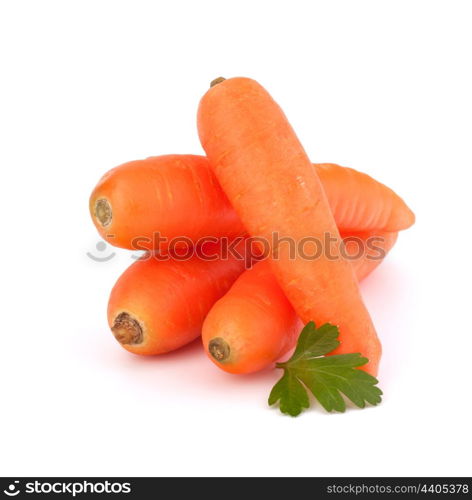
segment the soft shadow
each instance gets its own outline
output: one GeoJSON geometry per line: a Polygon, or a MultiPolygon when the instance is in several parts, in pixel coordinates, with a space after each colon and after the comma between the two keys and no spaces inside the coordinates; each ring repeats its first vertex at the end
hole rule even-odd
{"type": "Polygon", "coordinates": [[[161,365],[170,363],[174,364],[175,363],[188,362],[189,357],[204,357],[205,355],[200,336],[197,339],[182,347],[168,353],[146,356],[136,354],[125,351],[124,354],[127,355],[131,363],[148,364],[154,364],[158,363],[161,365]]]}

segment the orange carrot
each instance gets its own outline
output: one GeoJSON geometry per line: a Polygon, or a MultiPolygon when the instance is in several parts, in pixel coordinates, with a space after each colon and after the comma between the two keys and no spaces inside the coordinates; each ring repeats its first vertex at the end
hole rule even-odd
{"type": "Polygon", "coordinates": [[[184,237],[194,241],[207,236],[218,237],[225,236],[234,237],[245,232],[243,227],[222,191],[209,167],[206,157],[190,155],[166,155],[127,163],[113,169],[104,175],[92,193],[89,204],[93,222],[102,237],[115,246],[130,249],[158,249],[167,247],[166,242],[159,243],[156,239],[156,234],[169,239],[184,237]]]}
{"type": "Polygon", "coordinates": [[[263,87],[253,80],[245,78],[233,78],[213,86],[201,100],[198,112],[198,128],[201,142],[217,178],[250,235],[273,242],[274,233],[297,242],[309,236],[323,242],[328,234],[334,241],[329,250],[326,244],[319,259],[291,258],[286,245],[272,243],[273,257],[270,261],[272,269],[285,294],[304,323],[314,321],[318,324],[331,323],[339,327],[339,353],[361,352],[369,361],[363,368],[376,375],[381,354],[381,346],[368,312],[362,300],[355,275],[349,262],[342,257],[340,249],[340,236],[320,180],[283,112],[263,87]]]}
{"type": "Polygon", "coordinates": [[[231,256],[227,259],[214,259],[215,255],[221,257],[220,245],[206,244],[203,253],[211,259],[206,260],[200,255],[194,255],[188,260],[166,260],[160,261],[148,254],[131,265],[120,277],[112,290],[108,307],[108,322],[115,337],[125,349],[136,354],[149,355],[160,354],[174,350],[190,342],[200,335],[203,320],[212,306],[229,288],[238,276],[243,272],[245,265],[244,261],[231,256]]]}
{"type": "Polygon", "coordinates": [[[379,230],[387,232],[396,232],[410,227],[415,221],[414,214],[405,203],[393,190],[366,174],[350,168],[328,163],[316,164],[316,170],[328,199],[331,210],[341,231],[349,232],[356,231],[374,231],[379,230]],[[343,221],[340,225],[338,221],[343,221]]]}
{"type": "Polygon", "coordinates": [[[202,334],[203,345],[210,359],[221,368],[230,373],[248,373],[260,370],[274,362],[294,346],[302,324],[290,303],[274,277],[268,260],[263,260],[242,274],[227,293],[215,303],[203,323],[202,334]]]}
{"type": "MultiPolygon", "coordinates": [[[[129,249],[143,248],[148,249],[166,248],[166,242],[157,242],[155,232],[168,239],[184,236],[193,242],[206,236],[233,238],[245,232],[244,228],[218,183],[205,157],[192,155],[167,155],[126,163],[113,169],[103,176],[90,197],[90,210],[93,221],[102,237],[113,245],[129,249]]],[[[406,228],[413,223],[414,216],[404,201],[389,188],[367,175],[355,170],[332,164],[314,165],[322,182],[337,224],[341,231],[398,231],[406,228]]]]}
{"type": "MultiPolygon", "coordinates": [[[[264,260],[242,274],[223,297],[216,302],[205,319],[202,331],[202,341],[209,358],[222,369],[230,373],[248,373],[258,371],[272,364],[294,347],[302,324],[290,303],[275,279],[268,260],[264,260]]],[[[381,255],[385,256],[395,243],[397,233],[379,233],[381,234],[346,235],[346,253],[352,258],[351,263],[360,281],[384,260],[381,255]]]]}
{"type": "Polygon", "coordinates": [[[382,232],[377,232],[373,233],[341,233],[346,251],[358,281],[361,281],[374,271],[393,247],[398,237],[398,233],[382,232]]]}

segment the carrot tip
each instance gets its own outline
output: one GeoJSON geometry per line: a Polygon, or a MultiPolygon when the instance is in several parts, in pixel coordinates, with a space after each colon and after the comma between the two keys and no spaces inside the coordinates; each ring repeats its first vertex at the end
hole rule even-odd
{"type": "Polygon", "coordinates": [[[217,337],[210,340],[208,347],[209,352],[214,359],[219,362],[223,362],[227,361],[230,355],[230,347],[228,343],[223,339],[219,337],[217,337]]]}
{"type": "Polygon", "coordinates": [[[102,226],[106,226],[110,224],[112,219],[112,209],[110,204],[107,200],[102,198],[103,199],[99,199],[95,202],[95,206],[94,210],[95,216],[98,220],[102,226]]]}
{"type": "Polygon", "coordinates": [[[221,83],[226,80],[224,77],[219,77],[211,81],[210,86],[210,88],[220,83],[221,83]]]}
{"type": "Polygon", "coordinates": [[[134,345],[143,343],[143,330],[139,322],[129,314],[124,311],[117,316],[111,329],[113,334],[120,344],[132,344],[134,345]]]}

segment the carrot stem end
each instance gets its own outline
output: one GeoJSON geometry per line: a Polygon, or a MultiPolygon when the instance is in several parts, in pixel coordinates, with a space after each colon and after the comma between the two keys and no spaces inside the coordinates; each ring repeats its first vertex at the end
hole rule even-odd
{"type": "Polygon", "coordinates": [[[125,312],[122,312],[115,318],[114,323],[111,329],[115,337],[121,345],[128,344],[136,345],[143,343],[143,329],[138,321],[129,314],[125,312]]]}
{"type": "Polygon", "coordinates": [[[101,198],[103,199],[99,199],[95,202],[95,206],[94,213],[95,211],[95,216],[99,222],[103,227],[107,226],[111,223],[112,217],[112,209],[110,204],[107,199],[101,198]]]}
{"type": "Polygon", "coordinates": [[[218,362],[222,363],[228,360],[230,356],[231,350],[229,345],[224,339],[220,337],[216,337],[209,341],[208,350],[212,357],[218,362]]]}
{"type": "Polygon", "coordinates": [[[226,80],[224,77],[218,77],[211,81],[210,86],[210,88],[220,83],[221,83],[226,80]]]}

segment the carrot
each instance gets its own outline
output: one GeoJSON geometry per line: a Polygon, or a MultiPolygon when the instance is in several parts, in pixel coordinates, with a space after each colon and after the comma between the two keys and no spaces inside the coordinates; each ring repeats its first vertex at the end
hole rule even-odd
{"type": "Polygon", "coordinates": [[[248,373],[260,370],[274,362],[294,346],[302,324],[290,303],[274,277],[268,260],[263,260],[242,274],[227,293],[215,303],[203,323],[202,334],[203,345],[210,359],[221,368],[230,373],[248,373]]]}
{"type": "Polygon", "coordinates": [[[115,337],[125,349],[135,354],[150,355],[165,353],[185,345],[200,335],[203,320],[213,304],[226,292],[235,280],[244,271],[245,261],[232,257],[214,260],[214,256],[221,256],[220,245],[208,244],[201,250],[212,259],[205,259],[200,255],[194,255],[188,260],[158,260],[149,254],[132,264],[121,276],[116,283],[111,293],[108,306],[108,323],[115,337]]]}
{"type": "Polygon", "coordinates": [[[303,323],[314,321],[318,324],[329,322],[339,327],[340,353],[359,352],[370,361],[361,368],[376,375],[381,354],[381,346],[368,312],[362,300],[355,275],[349,262],[342,257],[340,249],[340,236],[320,180],[283,112],[263,87],[253,80],[246,78],[232,78],[214,86],[203,96],[198,109],[198,127],[200,140],[218,180],[250,235],[270,241],[273,258],[269,261],[275,277],[303,323]],[[318,259],[291,258],[287,245],[272,242],[275,233],[297,242],[309,236],[321,241],[328,235],[335,240],[327,257],[328,246],[324,244],[323,253],[318,259]]]}
{"type": "Polygon", "coordinates": [[[362,231],[366,232],[380,230],[386,232],[397,232],[411,226],[415,220],[414,214],[405,203],[393,190],[366,174],[350,168],[328,163],[316,164],[316,170],[328,199],[331,210],[341,231],[350,232],[362,231]],[[338,221],[343,221],[340,225],[338,221]]]}
{"type": "MultiPolygon", "coordinates": [[[[104,175],[95,188],[90,198],[90,212],[94,223],[101,236],[113,245],[129,249],[152,249],[165,248],[169,242],[158,242],[154,236],[157,231],[169,240],[183,236],[194,242],[208,236],[233,238],[245,232],[244,228],[218,183],[205,157],[192,155],[166,155],[126,163],[113,169],[104,175]]],[[[322,182],[337,224],[341,231],[398,231],[406,228],[413,223],[414,216],[404,201],[389,188],[367,175],[355,170],[333,164],[314,165],[322,182]]]]}
{"type": "MultiPolygon", "coordinates": [[[[258,263],[251,269],[245,271],[235,282],[227,293],[213,305],[204,322],[202,330],[202,341],[208,356],[220,368],[230,373],[248,373],[258,371],[272,364],[294,347],[302,324],[290,303],[274,277],[268,259],[258,263]]],[[[351,261],[358,279],[361,280],[383,261],[375,249],[366,250],[370,240],[375,239],[376,248],[382,250],[385,256],[395,243],[397,233],[381,233],[379,234],[366,234],[346,235],[346,253],[353,258],[359,255],[360,242],[363,246],[363,255],[351,261]]],[[[322,294],[323,290],[318,287],[318,293],[322,294]]]]}
{"type": "Polygon", "coordinates": [[[207,236],[219,237],[228,236],[232,238],[244,233],[244,229],[209,168],[207,159],[201,156],[187,155],[166,155],[126,163],[107,172],[98,183],[91,195],[89,206],[93,221],[101,236],[115,246],[130,249],[158,249],[167,247],[166,242],[159,243],[156,239],[157,232],[163,237],[170,239],[182,237],[194,241],[207,236]]]}
{"type": "Polygon", "coordinates": [[[342,233],[343,243],[345,246],[346,254],[350,256],[350,261],[358,280],[361,281],[368,276],[371,272],[375,270],[395,244],[398,237],[398,233],[383,232],[367,233],[342,233]],[[354,258],[364,251],[366,252],[359,258],[354,258]],[[379,259],[379,250],[383,253],[383,257],[379,259]]]}

